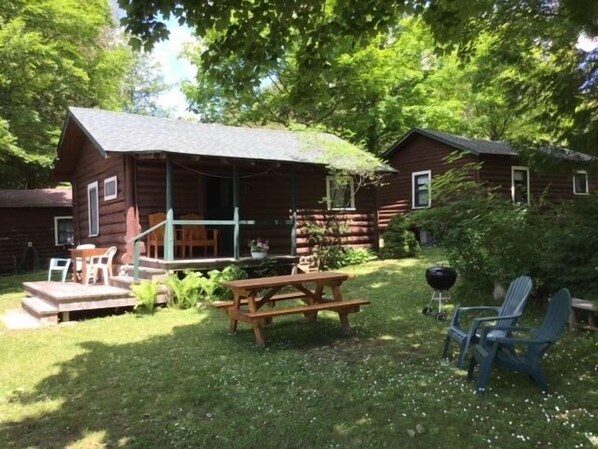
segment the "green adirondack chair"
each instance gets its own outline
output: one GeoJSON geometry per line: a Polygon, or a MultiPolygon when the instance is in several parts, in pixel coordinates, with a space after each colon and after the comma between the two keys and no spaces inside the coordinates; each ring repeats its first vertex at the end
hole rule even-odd
{"type": "Polygon", "coordinates": [[[502,329],[507,336],[490,339],[487,338],[492,329],[484,329],[479,342],[473,352],[468,371],[468,380],[472,379],[476,365],[480,364],[480,372],[477,385],[476,392],[481,393],[485,390],[493,364],[496,364],[512,371],[526,373],[544,391],[548,391],[548,384],[541,365],[541,361],[549,347],[559,338],[566,326],[571,308],[571,295],[567,289],[561,289],[550,300],[546,314],[540,326],[535,328],[525,327],[509,327],[502,329]],[[527,339],[519,336],[519,334],[529,335],[527,339]]]}
{"type": "MultiPolygon", "coordinates": [[[[454,314],[446,336],[442,355],[446,358],[448,356],[448,352],[451,341],[458,342],[460,352],[455,366],[460,368],[464,368],[464,361],[470,345],[477,343],[479,340],[479,334],[481,326],[490,322],[497,322],[497,326],[507,327],[515,324],[517,319],[522,315],[523,309],[532,290],[532,280],[527,276],[521,276],[512,281],[506,294],[503,304],[499,307],[484,306],[472,307],[461,307],[456,309],[454,314]],[[474,318],[468,328],[462,326],[461,320],[465,314],[473,312],[478,313],[487,311],[494,312],[493,316],[487,316],[474,318]]],[[[500,331],[489,333],[489,338],[496,336],[505,336],[504,332],[500,331]]]]}

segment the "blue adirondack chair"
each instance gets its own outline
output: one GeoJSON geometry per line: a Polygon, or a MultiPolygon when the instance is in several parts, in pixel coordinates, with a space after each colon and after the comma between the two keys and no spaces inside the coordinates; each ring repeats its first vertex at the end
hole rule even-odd
{"type": "Polygon", "coordinates": [[[540,326],[535,328],[525,327],[507,327],[503,329],[507,336],[494,338],[490,341],[487,337],[491,329],[483,329],[480,341],[474,350],[468,371],[468,380],[472,379],[476,365],[480,364],[480,372],[476,392],[481,393],[485,390],[493,364],[497,364],[509,370],[526,374],[539,385],[542,391],[548,391],[548,384],[541,365],[541,360],[550,346],[559,338],[567,324],[571,308],[571,295],[567,289],[561,289],[554,295],[549,303],[546,314],[540,326]],[[527,334],[528,338],[519,337],[518,334],[527,334]]]}
{"type": "MultiPolygon", "coordinates": [[[[457,308],[454,314],[446,336],[442,356],[447,358],[449,347],[452,340],[459,344],[459,355],[456,364],[457,367],[462,368],[469,346],[479,341],[481,325],[491,322],[496,322],[496,325],[505,327],[513,326],[518,318],[522,315],[523,309],[532,290],[532,280],[526,276],[521,276],[512,281],[506,294],[503,304],[499,307],[484,306],[472,307],[463,307],[457,308]],[[487,311],[494,312],[493,316],[487,316],[474,318],[468,328],[462,326],[461,320],[465,314],[473,312],[478,313],[487,311]]],[[[489,334],[489,338],[496,336],[504,336],[503,331],[497,331],[489,334]]]]}

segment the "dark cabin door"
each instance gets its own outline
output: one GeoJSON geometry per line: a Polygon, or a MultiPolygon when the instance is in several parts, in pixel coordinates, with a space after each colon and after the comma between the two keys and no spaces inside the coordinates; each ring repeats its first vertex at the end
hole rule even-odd
{"type": "MultiPolygon", "coordinates": [[[[233,220],[233,188],[232,179],[224,178],[208,177],[206,183],[206,219],[213,220],[233,220]]],[[[218,244],[219,250],[219,256],[233,256],[233,226],[216,226],[220,231],[220,235],[218,244]]]]}

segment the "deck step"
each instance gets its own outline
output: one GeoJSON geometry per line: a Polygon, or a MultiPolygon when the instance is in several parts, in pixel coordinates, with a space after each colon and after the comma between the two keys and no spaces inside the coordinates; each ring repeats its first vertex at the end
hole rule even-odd
{"type": "Polygon", "coordinates": [[[130,285],[134,282],[133,277],[125,275],[120,275],[122,276],[114,276],[110,278],[110,285],[120,288],[125,289],[130,289],[130,285]]]}
{"type": "Polygon", "coordinates": [[[57,307],[47,302],[40,298],[34,296],[30,296],[22,300],[21,306],[27,313],[37,319],[44,324],[58,324],[58,317],[59,311],[57,307]]]}
{"type": "MultiPolygon", "coordinates": [[[[115,276],[110,279],[110,284],[115,287],[131,290],[131,286],[134,282],[133,276],[115,276]]],[[[168,287],[163,284],[158,285],[158,295],[156,301],[159,304],[163,304],[168,302],[168,287]]]]}
{"type": "Polygon", "coordinates": [[[105,301],[111,301],[117,307],[127,305],[127,300],[131,300],[135,304],[134,296],[130,290],[111,286],[99,285],[93,285],[89,286],[70,282],[65,283],[40,281],[41,282],[23,282],[23,288],[28,296],[37,297],[57,307],[60,312],[66,311],[77,310],[73,305],[83,303],[95,303],[105,301]]]}
{"type": "MultiPolygon", "coordinates": [[[[162,280],[168,277],[168,273],[164,269],[144,266],[140,266],[139,271],[139,275],[140,279],[153,280],[162,280]]],[[[125,277],[129,276],[132,277],[133,275],[134,267],[130,265],[125,265],[120,267],[121,275],[117,277],[125,276],[125,277]]]]}

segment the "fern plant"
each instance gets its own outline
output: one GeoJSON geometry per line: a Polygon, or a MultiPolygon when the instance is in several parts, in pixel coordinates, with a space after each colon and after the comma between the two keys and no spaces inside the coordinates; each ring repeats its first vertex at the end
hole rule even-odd
{"type": "Polygon", "coordinates": [[[142,281],[140,284],[131,284],[131,289],[136,298],[137,302],[134,308],[135,312],[146,314],[153,314],[155,309],[156,301],[158,293],[159,283],[156,281],[142,281]]]}
{"type": "Polygon", "coordinates": [[[179,278],[178,274],[174,273],[169,276],[166,281],[166,285],[169,287],[171,295],[170,302],[171,306],[182,309],[187,309],[195,306],[199,300],[199,294],[202,284],[203,275],[199,272],[194,272],[186,270],[183,277],[179,278]]]}

